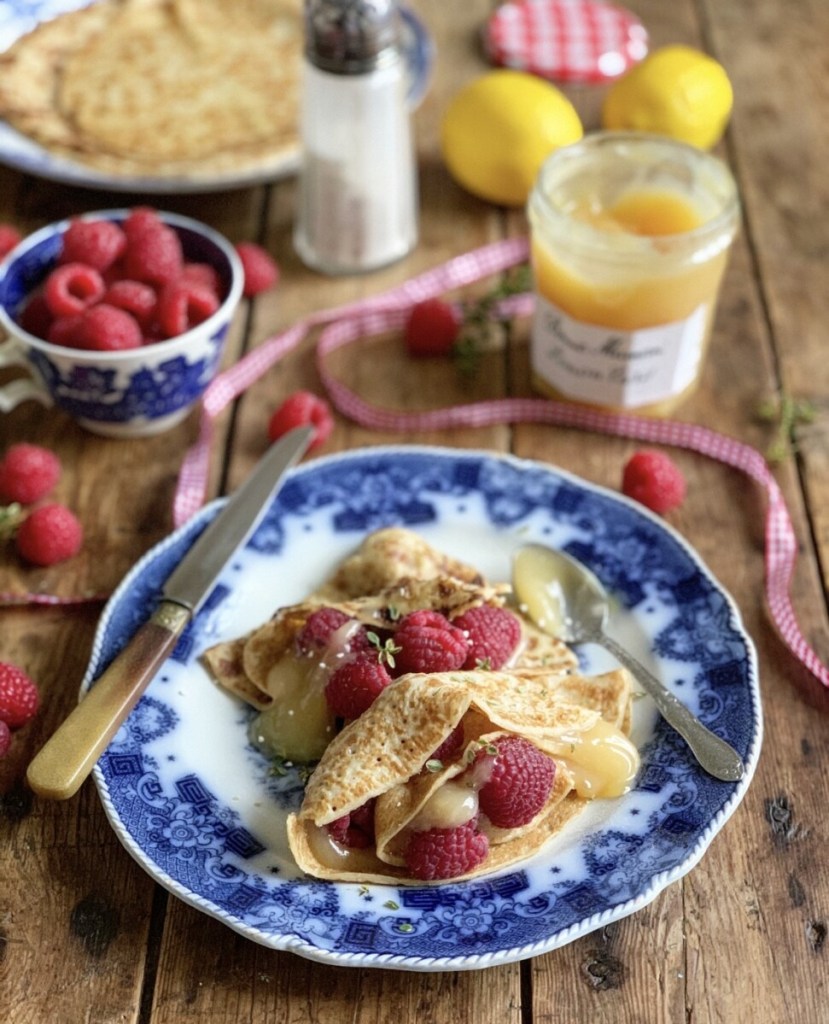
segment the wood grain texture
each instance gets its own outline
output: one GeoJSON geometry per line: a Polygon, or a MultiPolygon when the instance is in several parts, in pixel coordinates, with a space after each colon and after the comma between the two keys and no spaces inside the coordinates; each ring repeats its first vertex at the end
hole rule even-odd
{"type": "MultiPolygon", "coordinates": [[[[73,801],[57,806],[36,800],[23,784],[27,762],[73,706],[101,605],[0,609],[0,658],[26,666],[40,684],[44,707],[0,763],[0,1004],[13,1024],[89,1021],[98,1024],[453,1024],[466,1020],[490,1024],[755,1024],[820,1024],[826,1017],[829,908],[826,796],[829,697],[784,651],[763,604],[763,493],[739,473],[688,452],[674,453],[689,483],[688,498],[669,518],[735,598],[758,651],[766,733],[758,772],[745,799],[694,869],[634,915],[541,957],[505,968],[437,975],[335,968],[269,950],[247,941],[156,887],[121,848],[89,783],[73,801]]],[[[775,429],[755,416],[760,400],[783,393],[811,400],[816,417],[795,431],[796,451],[774,470],[793,517],[800,553],[791,591],[802,628],[819,653],[829,659],[829,363],[826,359],[829,137],[825,130],[829,8],[816,0],[675,0],[628,0],[650,31],[652,48],[673,41],[702,47],[723,61],[735,85],[735,113],[718,151],[738,175],[744,215],[724,284],[711,351],[700,389],[678,414],[765,450],[775,429]]],[[[228,344],[227,363],[312,312],[375,293],[484,242],[527,232],[523,212],[502,212],[460,191],[442,165],[438,143],[440,116],[454,90],[485,68],[477,34],[493,2],[412,0],[436,41],[436,62],[429,93],[416,115],[422,210],[419,247],[403,262],[367,277],[325,278],[302,267],[292,249],[295,181],[204,196],[126,197],[127,204],[150,202],[206,221],[233,239],[261,241],[281,262],[282,284],[240,308],[228,344]]],[[[133,563],[171,529],[170,503],[181,458],[197,434],[196,416],[159,438],[121,443],[94,438],[60,415],[27,405],[0,419],[0,447],[23,438],[55,448],[66,468],[56,496],[77,509],[88,532],[83,555],[56,570],[25,570],[7,546],[0,557],[0,591],[42,589],[67,596],[109,592],[133,563]]],[[[330,366],[343,381],[374,403],[408,410],[503,394],[529,395],[527,324],[520,321],[476,377],[465,383],[443,362],[410,363],[397,336],[368,338],[336,354],[330,366]]],[[[368,431],[338,417],[334,434],[320,453],[377,443],[422,442],[495,449],[553,463],[615,489],[633,443],[572,430],[530,424],[407,436],[368,431]]],[[[236,487],[264,450],[266,417],[298,386],[318,390],[313,334],[218,418],[209,494],[236,487]]],[[[71,213],[124,205],[125,197],[58,185],[0,167],[0,218],[27,230],[71,213]]],[[[601,88],[569,88],[588,129],[598,127],[601,88]]]]}

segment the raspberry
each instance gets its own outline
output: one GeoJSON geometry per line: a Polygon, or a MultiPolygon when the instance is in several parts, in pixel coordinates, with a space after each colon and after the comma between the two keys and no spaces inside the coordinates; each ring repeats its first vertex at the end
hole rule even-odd
{"type": "Polygon", "coordinates": [[[107,270],[124,252],[127,242],[124,232],[117,224],[104,220],[89,221],[73,219],[63,236],[63,247],[59,262],[63,264],[75,262],[90,266],[101,272],[107,270]]]}
{"type": "Polygon", "coordinates": [[[38,292],[31,295],[26,301],[17,318],[19,324],[24,330],[38,338],[46,339],[54,318],[43,294],[38,292]]]}
{"type": "Polygon", "coordinates": [[[81,263],[67,263],[57,267],[47,277],[44,290],[45,301],[54,316],[67,316],[80,313],[101,299],[105,290],[104,282],[99,272],[94,268],[81,263]]]}
{"type": "Polygon", "coordinates": [[[394,654],[397,674],[412,672],[439,672],[457,670],[464,664],[469,648],[468,642],[462,631],[451,624],[447,618],[440,613],[426,609],[409,613],[402,618],[394,636],[394,643],[400,649],[394,654]]]}
{"type": "Polygon", "coordinates": [[[75,314],[70,316],[58,317],[51,324],[47,333],[47,341],[53,344],[71,348],[83,348],[80,332],[82,323],[82,314],[75,314]]]}
{"type": "Polygon", "coordinates": [[[334,632],[350,620],[349,616],[340,610],[330,607],[324,607],[311,613],[296,638],[296,645],[300,653],[308,655],[318,653],[324,649],[330,641],[334,632]]]}
{"type": "Polygon", "coordinates": [[[476,764],[486,757],[492,760],[492,768],[488,780],[479,790],[479,806],[494,826],[504,828],[521,826],[532,820],[545,804],[552,789],[555,773],[555,762],[522,736],[508,736],[496,740],[497,753],[493,755],[483,750],[477,755],[476,764]]]}
{"type": "Polygon", "coordinates": [[[11,733],[7,724],[0,719],[0,758],[5,756],[9,749],[11,744],[11,733]]]}
{"type": "Polygon", "coordinates": [[[242,264],[244,276],[243,294],[248,297],[252,297],[274,286],[279,280],[279,269],[276,263],[267,251],[257,244],[249,242],[240,242],[235,247],[242,264]]]}
{"type": "Polygon", "coordinates": [[[459,723],[433,753],[427,761],[438,761],[445,765],[453,761],[462,750],[464,743],[464,731],[463,724],[459,723]]]}
{"type": "Polygon", "coordinates": [[[296,391],[285,400],[272,415],[268,424],[268,436],[272,442],[294,428],[308,424],[314,425],[314,434],[309,448],[316,448],[325,442],[333,430],[334,422],[330,407],[326,401],[309,391],[296,391]]]}
{"type": "Polygon", "coordinates": [[[374,797],[350,813],[342,816],[327,826],[327,830],[335,841],[349,848],[366,848],[373,844],[375,836],[374,819],[374,812],[375,800],[374,797]]]}
{"type": "Polygon", "coordinates": [[[180,239],[174,229],[159,221],[156,225],[147,224],[142,229],[127,233],[128,243],[124,258],[124,269],[129,278],[153,285],[160,286],[176,280],[180,275],[183,265],[183,257],[180,239]]]}
{"type": "Polygon", "coordinates": [[[38,501],[54,489],[61,475],[61,465],[59,459],[52,451],[36,445],[25,443],[20,443],[11,446],[0,464],[0,499],[9,502],[16,502],[26,505],[38,501]]]}
{"type": "Polygon", "coordinates": [[[120,351],[139,347],[143,341],[140,326],[133,316],[123,310],[105,303],[99,303],[82,314],[79,322],[73,332],[78,347],[95,351],[120,351]]]}
{"type": "Polygon", "coordinates": [[[150,207],[135,207],[130,212],[123,224],[123,229],[129,244],[137,239],[147,230],[153,231],[164,224],[156,210],[150,207]]]}
{"type": "Polygon", "coordinates": [[[424,880],[450,879],[467,873],[482,863],[488,854],[489,843],[486,835],[478,831],[475,819],[453,829],[433,828],[413,833],[405,854],[406,863],[412,877],[424,880]]]}
{"type": "Polygon", "coordinates": [[[22,236],[19,230],[13,226],[8,224],[0,224],[0,259],[4,258],[7,254],[19,244],[22,239],[22,236]]]}
{"type": "Polygon", "coordinates": [[[448,354],[457,340],[462,320],[452,305],[438,298],[430,298],[418,303],[412,307],[404,328],[404,341],[408,354],[415,357],[439,356],[448,354]]]}
{"type": "Polygon", "coordinates": [[[80,549],[83,539],[83,532],[81,524],[72,512],[64,506],[57,504],[48,504],[40,507],[31,512],[18,529],[16,537],[17,549],[21,556],[30,563],[40,566],[49,566],[74,556],[80,549]]]}
{"type": "Polygon", "coordinates": [[[474,669],[483,666],[490,669],[499,669],[507,662],[521,639],[521,627],[517,617],[504,608],[488,605],[482,605],[471,609],[452,620],[453,625],[462,630],[466,634],[471,645],[463,669],[474,669]]]}
{"type": "Polygon", "coordinates": [[[325,688],[325,696],[329,706],[336,716],[347,719],[355,719],[368,709],[376,698],[392,681],[385,667],[376,660],[358,658],[348,662],[332,673],[325,688]]]}
{"type": "Polygon", "coordinates": [[[219,300],[209,289],[197,284],[183,282],[179,280],[166,284],[158,297],[156,315],[163,333],[168,337],[176,337],[201,324],[216,312],[219,307],[219,300]]]}
{"type": "Polygon", "coordinates": [[[662,514],[680,505],[685,498],[686,486],[684,476],[676,464],[664,453],[656,450],[644,449],[633,454],[623,468],[622,492],[657,513],[662,514]]]}
{"type": "Polygon", "coordinates": [[[35,683],[18,667],[10,663],[0,662],[0,720],[7,725],[10,730],[18,729],[27,723],[35,714],[39,706],[39,695],[35,683]]]}
{"type": "Polygon", "coordinates": [[[205,263],[184,263],[180,277],[181,282],[199,285],[208,289],[215,297],[222,299],[222,289],[219,274],[213,266],[205,263]]]}
{"type": "Polygon", "coordinates": [[[127,279],[120,279],[112,282],[102,298],[102,302],[123,310],[132,315],[142,328],[149,328],[155,314],[157,299],[156,293],[152,287],[144,283],[127,279]]]}

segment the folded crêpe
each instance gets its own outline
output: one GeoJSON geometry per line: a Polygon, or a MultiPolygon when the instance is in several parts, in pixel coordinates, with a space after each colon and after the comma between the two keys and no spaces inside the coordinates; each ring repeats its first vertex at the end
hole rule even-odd
{"type": "Polygon", "coordinates": [[[300,811],[287,819],[290,848],[301,870],[320,879],[365,883],[430,884],[407,876],[404,853],[410,829],[435,794],[467,770],[480,748],[495,746],[504,735],[522,735],[556,762],[554,786],[543,808],[528,824],[515,828],[494,828],[482,814],[478,825],[489,838],[489,852],[482,864],[461,878],[472,878],[520,862],[535,853],[589,802],[582,794],[603,780],[622,785],[631,781],[639,762],[634,749],[624,738],[630,719],[630,677],[623,669],[595,677],[539,669],[511,671],[471,671],[404,675],[383,691],[368,710],[333,739],[309,779],[300,811]],[[375,798],[375,848],[347,849],[334,842],[324,827],[375,798]],[[461,754],[445,765],[429,760],[460,722],[463,726],[464,744],[461,754]]]}
{"type": "MultiPolygon", "coordinates": [[[[356,552],[343,561],[325,583],[304,602],[278,609],[270,620],[246,635],[214,645],[204,653],[204,661],[219,684],[259,710],[269,709],[280,697],[285,676],[278,669],[283,658],[291,654],[295,638],[313,611],[323,606],[334,607],[373,628],[391,628],[408,611],[426,608],[439,611],[451,618],[483,603],[503,604],[507,587],[489,585],[476,569],[435,549],[416,533],[403,528],[385,528],[367,536],[356,552]]],[[[579,662],[568,646],[544,633],[521,616],[522,640],[510,667],[560,669],[575,668],[579,662]]]]}
{"type": "Polygon", "coordinates": [[[108,173],[164,177],[221,175],[266,170],[298,155],[298,116],[302,29],[300,0],[102,0],[42,23],[0,55],[0,116],[50,150],[108,173]]]}

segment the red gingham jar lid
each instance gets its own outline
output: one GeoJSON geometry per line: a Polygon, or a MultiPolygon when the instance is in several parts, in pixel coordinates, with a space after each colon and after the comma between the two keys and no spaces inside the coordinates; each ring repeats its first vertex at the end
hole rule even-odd
{"type": "Polygon", "coordinates": [[[620,76],[645,57],[648,51],[648,34],[640,20],[627,9],[599,0],[517,0],[500,5],[488,20],[484,30],[484,48],[489,59],[496,64],[564,82],[605,82],[620,76]]]}

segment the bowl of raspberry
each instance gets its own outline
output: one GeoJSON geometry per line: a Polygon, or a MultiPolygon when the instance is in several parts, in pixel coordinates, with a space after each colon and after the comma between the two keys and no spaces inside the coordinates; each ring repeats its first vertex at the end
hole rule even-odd
{"type": "Polygon", "coordinates": [[[178,424],[198,401],[219,368],[226,335],[243,290],[245,272],[233,244],[205,224],[175,214],[139,207],[95,212],[43,227],[22,241],[0,264],[0,324],[9,338],[0,347],[0,366],[23,365],[29,374],[0,389],[0,412],[31,398],[62,410],[91,432],[110,437],[139,437],[159,433],[178,424]]]}

